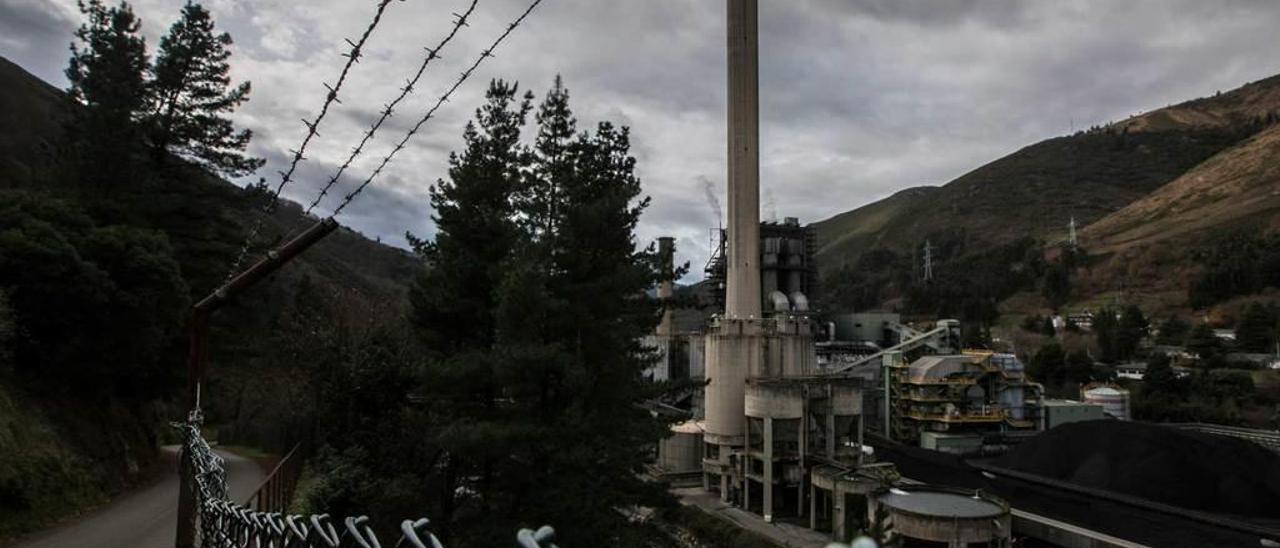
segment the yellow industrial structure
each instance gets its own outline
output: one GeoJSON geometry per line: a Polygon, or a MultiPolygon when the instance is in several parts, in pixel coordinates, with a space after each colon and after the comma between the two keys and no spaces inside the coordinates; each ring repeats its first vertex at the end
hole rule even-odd
{"type": "Polygon", "coordinates": [[[986,432],[1011,430],[1034,430],[1038,424],[1043,387],[1029,380],[1021,363],[1014,355],[987,351],[969,350],[957,355],[928,355],[907,364],[900,353],[889,353],[884,356],[884,371],[882,376],[887,394],[885,415],[888,425],[884,430],[897,440],[913,442],[939,438],[925,433],[940,433],[979,436],[986,432]]]}

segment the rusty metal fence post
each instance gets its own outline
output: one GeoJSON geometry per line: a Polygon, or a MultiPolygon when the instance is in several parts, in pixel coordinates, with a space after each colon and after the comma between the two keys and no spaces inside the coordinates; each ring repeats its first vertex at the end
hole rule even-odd
{"type": "Polygon", "coordinates": [[[179,451],[179,467],[180,479],[178,509],[178,519],[175,543],[176,548],[195,548],[198,515],[194,477],[195,469],[190,457],[190,453],[184,445],[179,451]]]}

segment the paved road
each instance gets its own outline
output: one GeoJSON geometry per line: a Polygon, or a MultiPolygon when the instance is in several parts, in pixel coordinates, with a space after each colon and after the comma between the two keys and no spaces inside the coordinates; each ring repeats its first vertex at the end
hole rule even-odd
{"type": "Polygon", "coordinates": [[[742,528],[750,530],[772,540],[780,546],[803,548],[821,548],[830,543],[829,535],[808,528],[779,521],[772,523],[765,522],[762,517],[722,502],[717,494],[707,492],[698,487],[692,488],[675,488],[670,491],[679,499],[682,504],[696,506],[710,514],[732,522],[742,528]]]}
{"type": "MultiPolygon", "coordinates": [[[[167,458],[173,461],[172,472],[161,481],[150,486],[122,496],[110,504],[75,521],[35,535],[18,542],[13,548],[172,548],[175,538],[178,483],[175,446],[164,449],[167,458]]],[[[264,473],[255,462],[223,451],[217,451],[226,461],[229,492],[236,501],[246,498],[264,477],[264,473]]]]}

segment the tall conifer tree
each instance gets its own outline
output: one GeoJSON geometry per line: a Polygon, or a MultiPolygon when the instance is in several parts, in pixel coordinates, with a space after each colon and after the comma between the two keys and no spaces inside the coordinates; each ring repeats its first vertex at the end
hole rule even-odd
{"type": "Polygon", "coordinates": [[[243,155],[252,135],[251,129],[237,130],[227,116],[248,99],[250,82],[231,85],[228,62],[232,40],[228,33],[216,33],[214,23],[208,11],[201,4],[186,2],[180,18],[161,40],[151,80],[150,142],[154,158],[161,164],[170,152],[201,165],[212,171],[230,176],[242,176],[254,172],[265,160],[243,155]]]}
{"type": "Polygon", "coordinates": [[[1242,350],[1247,352],[1264,353],[1274,351],[1274,346],[1276,339],[1276,319],[1272,311],[1260,303],[1254,302],[1247,307],[1236,329],[1235,336],[1237,346],[1242,350]]]}
{"type": "Polygon", "coordinates": [[[100,0],[80,1],[77,5],[87,21],[74,33],[78,41],[71,44],[71,57],[65,74],[70,84],[68,94],[76,104],[70,135],[81,160],[81,167],[86,179],[97,184],[117,184],[136,175],[133,161],[140,142],[140,119],[145,109],[147,93],[145,76],[148,66],[145,41],[139,32],[140,22],[127,2],[121,2],[117,7],[108,7],[100,0]]]}
{"type": "Polygon", "coordinates": [[[411,319],[432,356],[423,371],[422,391],[434,403],[433,418],[440,428],[427,440],[447,453],[440,470],[435,515],[442,537],[485,536],[501,518],[494,507],[504,507],[502,475],[519,431],[510,427],[511,408],[498,375],[500,357],[495,353],[497,297],[521,237],[512,198],[524,178],[529,157],[519,139],[531,108],[531,97],[519,97],[516,85],[495,80],[486,92],[487,101],[464,131],[464,151],[451,155],[447,179],[442,179],[429,191],[437,233],[435,239],[415,246],[428,266],[411,289],[411,319]]]}
{"type": "Polygon", "coordinates": [[[664,423],[636,405],[654,395],[655,388],[644,381],[641,372],[652,364],[654,353],[641,342],[658,320],[658,303],[644,295],[660,276],[656,252],[638,243],[634,232],[649,199],[641,197],[627,131],[602,122],[592,134],[577,131],[564,85],[558,80],[535,115],[540,130],[531,149],[520,144],[520,130],[530,109],[530,95],[517,102],[516,87],[497,82],[490,87],[487,104],[465,132],[466,150],[452,158],[449,176],[431,191],[438,237],[418,247],[430,266],[412,291],[413,315],[423,339],[437,354],[425,368],[423,391],[436,405],[441,432],[431,440],[448,453],[440,478],[439,514],[455,544],[501,545],[512,526],[573,521],[561,529],[567,545],[638,545],[637,533],[617,510],[630,505],[659,505],[666,499],[662,489],[638,479],[650,445],[666,434],[664,423]]]}
{"type": "Polygon", "coordinates": [[[598,124],[594,133],[577,132],[565,87],[558,77],[537,115],[540,133],[535,146],[535,161],[527,188],[551,190],[552,199],[523,203],[551,205],[525,213],[550,215],[549,230],[528,235],[532,252],[521,257],[525,267],[512,270],[502,294],[499,347],[506,355],[519,357],[511,376],[523,394],[532,431],[541,433],[527,447],[529,461],[541,472],[514,478],[524,494],[519,506],[521,514],[551,522],[571,514],[578,524],[566,531],[576,545],[633,545],[638,542],[618,509],[630,505],[657,505],[664,499],[661,490],[638,479],[647,446],[666,435],[665,424],[636,405],[654,395],[655,387],[642,380],[642,372],[653,363],[654,354],[640,342],[657,325],[658,305],[644,293],[659,280],[660,268],[654,249],[640,245],[634,232],[650,199],[643,197],[630,150],[629,131],[606,122],[598,124]]]}

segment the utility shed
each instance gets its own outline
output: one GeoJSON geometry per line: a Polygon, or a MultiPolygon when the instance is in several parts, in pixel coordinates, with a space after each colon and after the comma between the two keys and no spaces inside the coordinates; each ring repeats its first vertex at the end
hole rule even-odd
{"type": "Polygon", "coordinates": [[[1070,400],[1044,400],[1043,405],[1043,411],[1042,430],[1047,430],[1064,424],[1094,420],[1101,420],[1106,418],[1103,407],[1097,404],[1081,402],[1070,400]]]}

